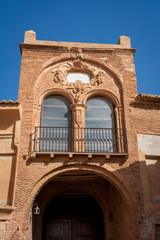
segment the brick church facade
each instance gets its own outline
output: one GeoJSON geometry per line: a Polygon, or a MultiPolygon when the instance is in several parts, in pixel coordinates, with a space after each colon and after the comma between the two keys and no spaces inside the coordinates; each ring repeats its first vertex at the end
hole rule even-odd
{"type": "Polygon", "coordinates": [[[141,94],[137,94],[137,85],[135,72],[134,57],[135,49],[131,48],[130,38],[121,36],[117,45],[43,41],[37,40],[35,32],[29,31],[25,33],[24,43],[20,44],[20,49],[22,57],[20,76],[18,102],[1,100],[0,106],[0,240],[100,240],[152,240],[160,239],[160,122],[160,96],[141,94]]]}

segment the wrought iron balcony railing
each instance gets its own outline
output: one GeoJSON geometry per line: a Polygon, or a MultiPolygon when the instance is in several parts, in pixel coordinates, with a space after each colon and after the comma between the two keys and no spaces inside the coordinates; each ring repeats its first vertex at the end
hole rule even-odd
{"type": "Polygon", "coordinates": [[[38,152],[45,153],[49,152],[60,153],[68,152],[81,153],[124,153],[124,130],[115,128],[78,128],[56,127],[35,127],[35,131],[32,135],[32,152],[38,152]]]}

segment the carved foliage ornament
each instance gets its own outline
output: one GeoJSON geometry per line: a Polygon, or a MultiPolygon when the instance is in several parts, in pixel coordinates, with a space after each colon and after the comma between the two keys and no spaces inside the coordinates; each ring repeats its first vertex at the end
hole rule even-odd
{"type": "Polygon", "coordinates": [[[79,98],[82,93],[86,90],[92,88],[92,87],[101,85],[103,83],[103,79],[105,74],[105,72],[101,70],[100,71],[95,67],[83,62],[79,59],[75,59],[73,62],[69,62],[62,65],[52,71],[53,75],[53,81],[62,85],[66,85],[66,89],[72,89],[72,91],[75,95],[76,100],[78,101],[79,98]],[[91,77],[91,79],[89,83],[83,83],[81,80],[77,79],[77,81],[73,83],[71,83],[67,82],[67,75],[69,72],[80,71],[89,73],[91,77]]]}
{"type": "Polygon", "coordinates": [[[83,81],[79,80],[75,81],[77,82],[70,84],[71,85],[67,86],[67,89],[72,89],[72,91],[75,95],[75,98],[76,102],[79,102],[80,96],[80,94],[85,93],[83,92],[87,89],[89,89],[92,87],[88,85],[90,84],[85,84],[81,82],[83,81]]]}

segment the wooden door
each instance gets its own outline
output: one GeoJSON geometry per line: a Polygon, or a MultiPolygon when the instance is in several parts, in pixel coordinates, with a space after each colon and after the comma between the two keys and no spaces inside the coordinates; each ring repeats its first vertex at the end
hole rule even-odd
{"type": "Polygon", "coordinates": [[[160,240],[160,224],[156,224],[155,227],[155,240],[160,240]]]}
{"type": "Polygon", "coordinates": [[[87,198],[71,198],[67,199],[63,198],[56,198],[51,201],[48,205],[45,212],[44,216],[43,227],[43,240],[103,240],[104,238],[103,219],[101,210],[99,206],[93,198],[89,197],[87,198]]]}

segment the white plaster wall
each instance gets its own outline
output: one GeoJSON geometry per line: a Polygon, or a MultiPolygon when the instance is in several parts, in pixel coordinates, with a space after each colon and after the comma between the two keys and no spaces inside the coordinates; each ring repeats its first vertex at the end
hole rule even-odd
{"type": "Polygon", "coordinates": [[[160,136],[156,135],[149,135],[143,134],[139,134],[138,137],[138,145],[139,149],[143,151],[146,155],[153,155],[157,156],[158,154],[160,157],[160,136]]]}
{"type": "Polygon", "coordinates": [[[149,189],[150,200],[152,204],[160,203],[160,136],[156,135],[150,135],[140,134],[142,135],[138,135],[138,143],[139,153],[141,156],[142,157],[141,162],[144,161],[145,163],[144,167],[140,170],[143,172],[146,171],[146,179],[144,179],[145,175],[144,176],[142,172],[142,181],[146,182],[145,183],[145,187],[148,183],[149,189]]]}

